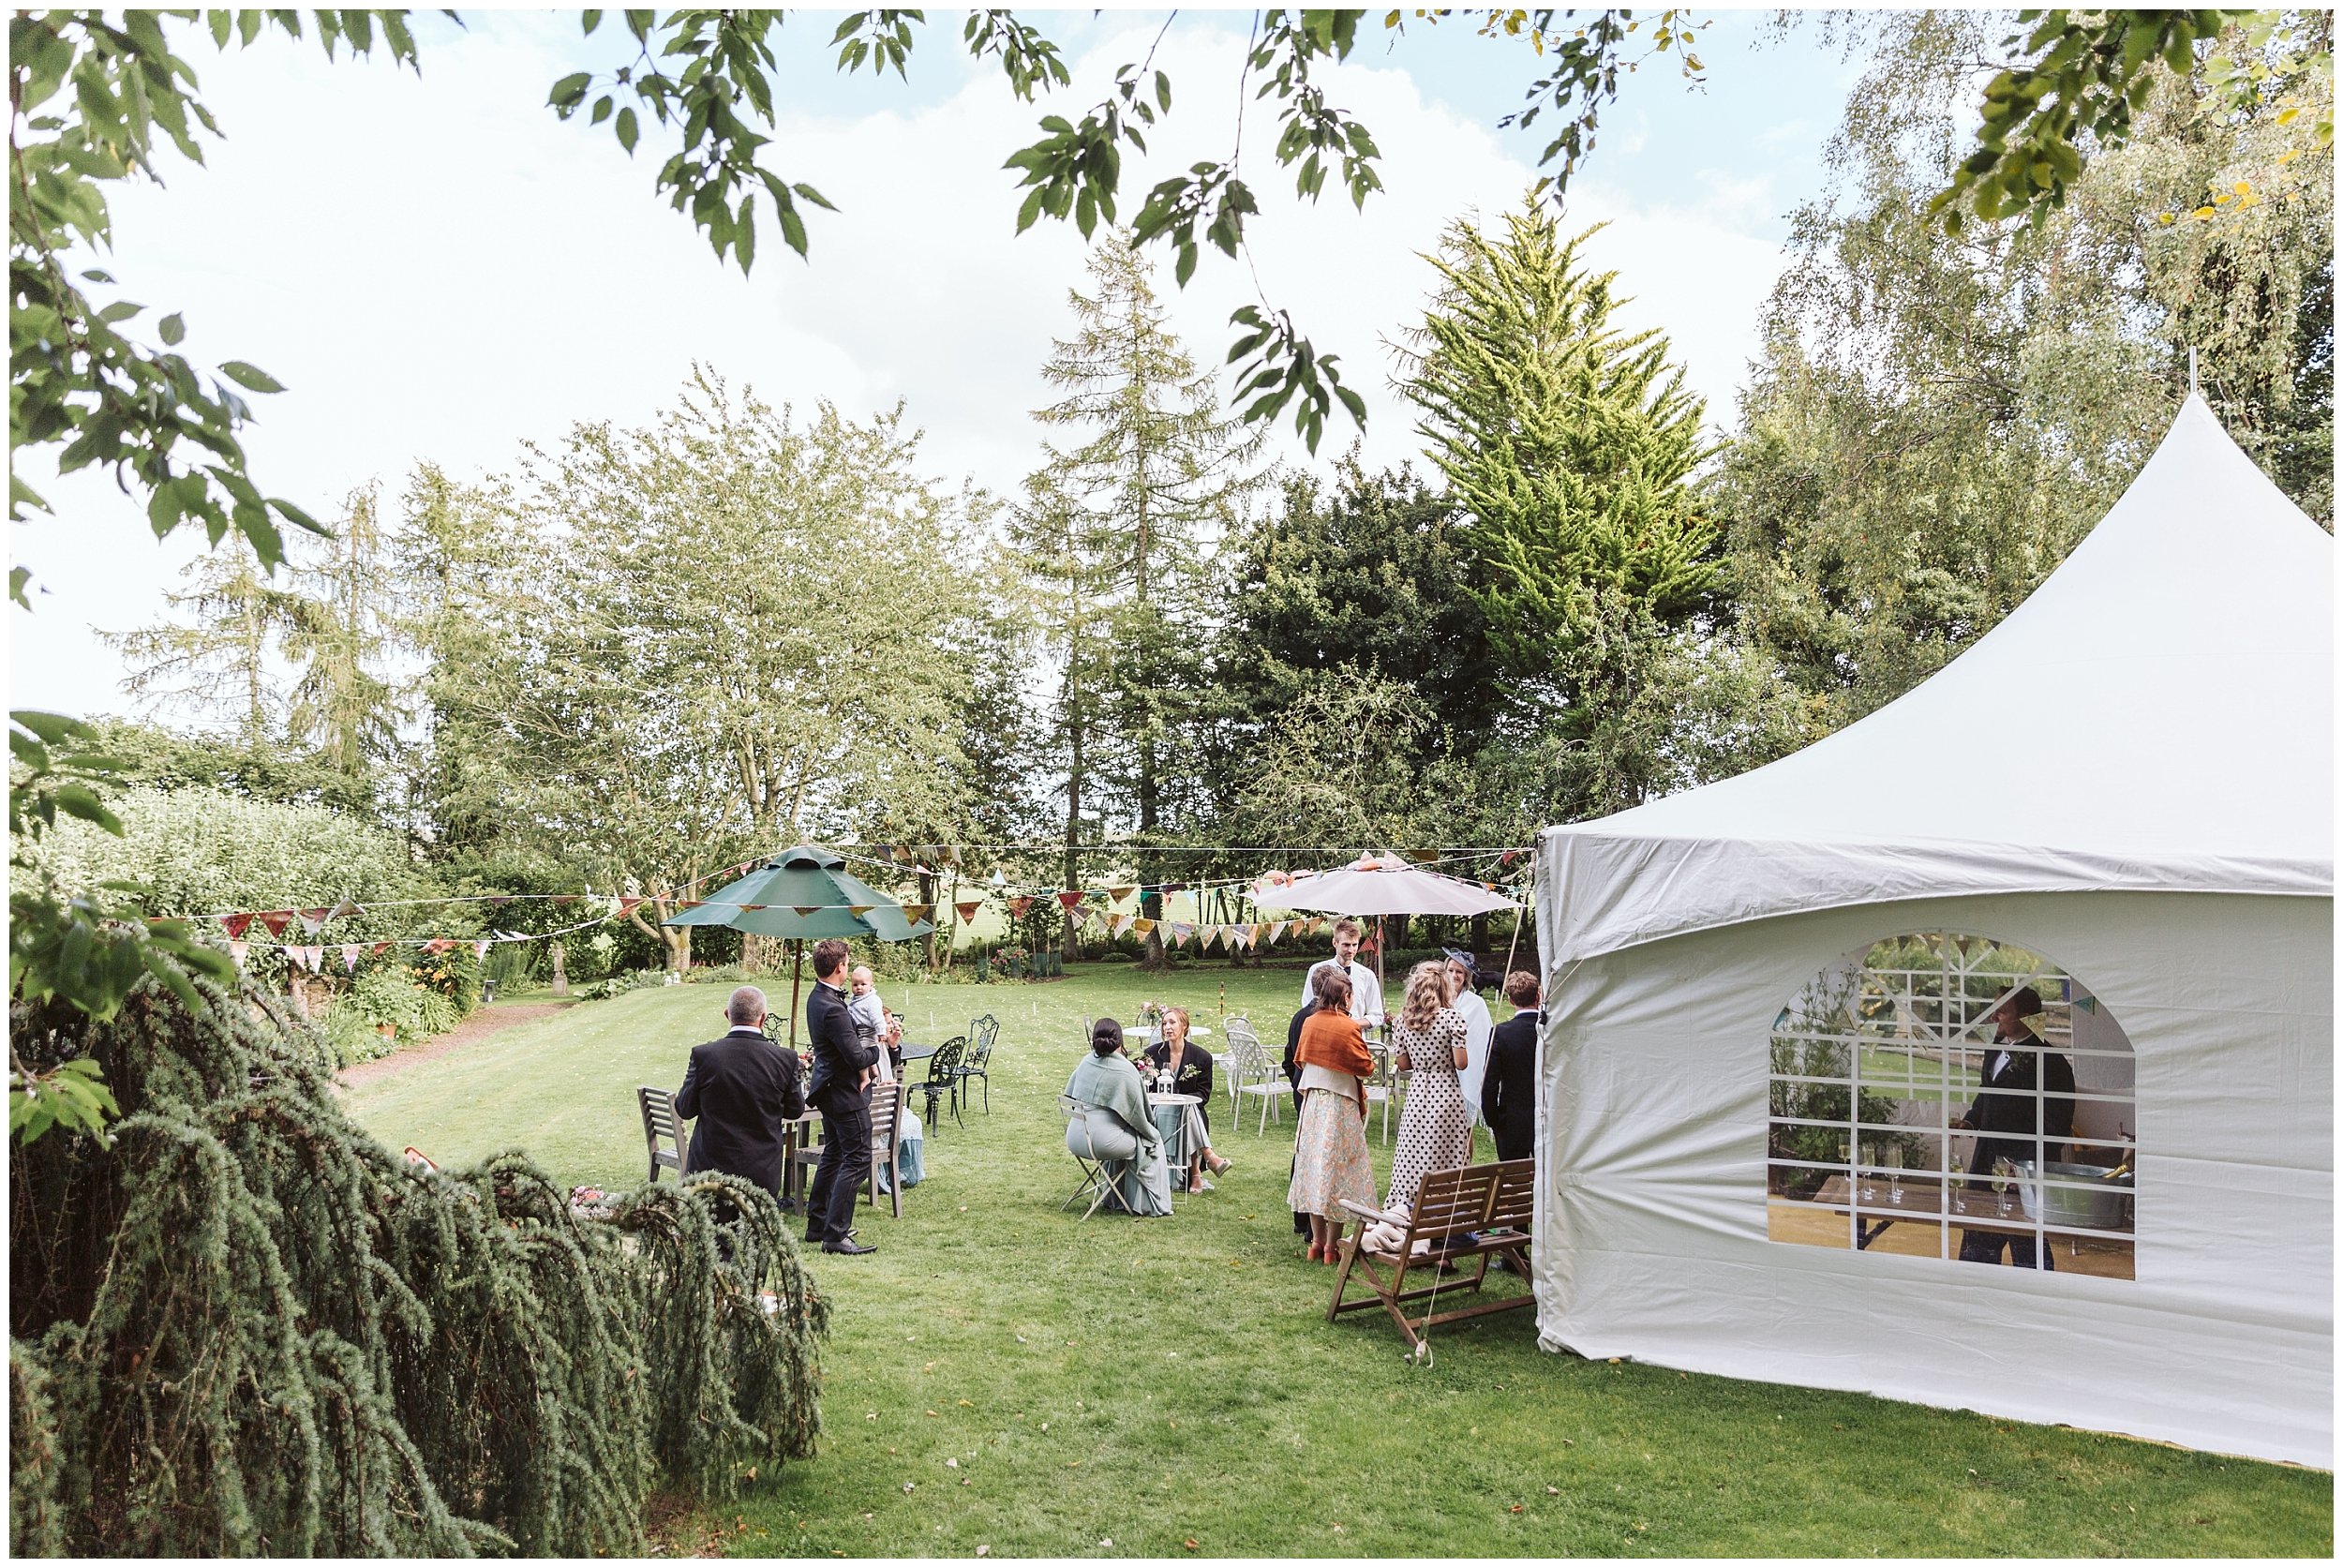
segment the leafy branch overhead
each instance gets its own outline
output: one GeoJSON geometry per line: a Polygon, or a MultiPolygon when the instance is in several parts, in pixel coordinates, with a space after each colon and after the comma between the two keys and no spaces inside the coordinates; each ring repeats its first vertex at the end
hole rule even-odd
{"type": "MultiPolygon", "coordinates": [[[[121,330],[148,307],[128,298],[94,299],[88,286],[112,289],[115,278],[98,266],[67,271],[67,252],[112,248],[112,223],[104,186],[138,174],[160,184],[161,142],[201,165],[203,139],[221,130],[196,95],[197,74],[165,39],[165,21],[192,21],[195,12],[19,12],[10,19],[11,163],[10,209],[12,520],[49,507],[20,472],[22,452],[53,445],[58,471],[111,467],[123,489],[142,494],[157,535],[196,521],[215,545],[232,528],[248,538],[264,565],[282,559],[281,522],[316,531],[319,526],[294,502],[263,495],[251,479],[237,431],[252,417],[244,395],[283,390],[264,370],[232,359],[204,376],[177,349],[187,335],[180,314],[163,314],[154,326],[159,348],[121,330]]],[[[414,65],[415,50],[401,12],[312,12],[309,24],[331,57],[341,45],[366,55],[379,40],[395,61],[414,65]]],[[[210,10],[204,20],[215,46],[249,45],[271,28],[304,37],[302,12],[210,10]]],[[[12,575],[12,595],[26,605],[22,571],[12,575]]]]}
{"type": "Polygon", "coordinates": [[[1929,210],[1953,233],[1972,216],[1989,221],[2031,214],[2037,222],[2064,204],[2068,187],[2080,178],[2089,146],[2107,151],[2127,141],[2136,112],[2145,108],[2156,84],[2158,64],[2184,77],[2192,67],[2196,45],[2252,12],[2238,10],[2074,11],[2056,9],[2019,13],[2031,31],[2003,40],[2013,63],[1991,81],[1983,92],[1977,150],[1956,169],[1951,185],[1933,198],[1929,210]]]}

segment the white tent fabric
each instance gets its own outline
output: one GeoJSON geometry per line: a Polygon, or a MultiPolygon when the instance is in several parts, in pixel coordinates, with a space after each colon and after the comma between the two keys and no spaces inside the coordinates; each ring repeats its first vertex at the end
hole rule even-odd
{"type": "Polygon", "coordinates": [[[2216,1450],[2327,1465],[2333,1456],[2333,542],[2267,482],[2193,396],[2130,491],[2034,595],[1945,670],[1897,702],[1793,756],[1730,781],[1541,836],[1538,903],[1549,997],[1539,1108],[1544,1159],[1535,1266],[1542,1338],[1549,1347],[2135,1433],[2216,1450]],[[2136,1279],[2111,1279],[1772,1243],[1767,1233],[1768,1041],[1777,1014],[1817,973],[1886,936],[1956,930],[2027,946],[2080,978],[2122,1025],[2137,1056],[2136,1279]],[[2008,756],[2005,724],[2027,694],[2063,716],[2008,756]]]}
{"type": "Polygon", "coordinates": [[[2152,461],[2095,530],[2022,605],[1936,676],[1891,705],[1788,757],[1734,779],[1546,835],[1545,891],[1560,906],[1548,955],[1579,956],[1743,919],[1940,892],[2124,889],[2333,895],[2333,544],[2229,440],[2205,404],[2192,395],[2152,461]],[[2027,735],[2035,764],[2011,766],[2000,727],[2027,693],[2054,696],[2062,720],[2027,735]]]}

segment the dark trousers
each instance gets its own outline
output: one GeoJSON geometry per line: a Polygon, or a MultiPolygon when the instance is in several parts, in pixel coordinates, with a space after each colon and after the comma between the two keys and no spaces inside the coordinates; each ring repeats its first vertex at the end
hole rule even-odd
{"type": "MultiPolygon", "coordinates": [[[[2033,1236],[1964,1230],[1959,1261],[2001,1265],[2006,1250],[2010,1266],[2055,1271],[2054,1247],[2050,1237],[2038,1250],[2033,1236]]],[[[2033,1158],[2031,1141],[2009,1141],[1980,1137],[1975,1141],[1967,1186],[1973,1192],[1989,1187],[1994,1159],[2006,1157],[2013,1161],[2033,1158]]],[[[2061,1152],[2061,1145],[2052,1144],[2045,1149],[2046,1159],[2061,1152]]]]}
{"type": "Polygon", "coordinates": [[[807,1199],[807,1241],[828,1244],[846,1242],[859,1187],[869,1179],[872,1157],[872,1126],[866,1097],[840,1095],[822,1110],[823,1151],[807,1199]]]}
{"type": "MultiPolygon", "coordinates": [[[[1284,1064],[1284,1071],[1289,1080],[1296,1119],[1297,1136],[1303,1098],[1299,1084],[1301,1070],[1299,1065],[1289,1059],[1284,1064]]],[[[1296,1212],[1293,1217],[1293,1229],[1296,1235],[1309,1236],[1312,1232],[1308,1216],[1296,1212]]],[[[1290,1165],[1290,1179],[1298,1168],[1298,1149],[1290,1165]]]]}

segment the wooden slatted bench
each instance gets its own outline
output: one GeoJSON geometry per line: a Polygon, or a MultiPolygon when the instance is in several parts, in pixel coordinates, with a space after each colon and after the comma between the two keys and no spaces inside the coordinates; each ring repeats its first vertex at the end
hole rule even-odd
{"type": "Polygon", "coordinates": [[[1521,1280],[1530,1277],[1527,1254],[1534,1201],[1534,1160],[1525,1159],[1434,1172],[1424,1178],[1395,1252],[1372,1251],[1364,1245],[1368,1229],[1385,1220],[1380,1212],[1344,1201],[1342,1206],[1352,1217],[1326,1320],[1380,1305],[1388,1312],[1412,1351],[1422,1344],[1424,1332],[1432,1326],[1533,1306],[1531,1292],[1439,1311],[1437,1298],[1480,1292],[1492,1257],[1507,1257],[1521,1280]],[[1478,1259],[1469,1277],[1441,1281],[1437,1269],[1442,1260],[1478,1259]],[[1404,1285],[1410,1270],[1430,1270],[1436,1283],[1410,1290],[1404,1285]],[[1345,1300],[1354,1273],[1374,1293],[1345,1300]],[[1408,1303],[1430,1302],[1422,1317],[1410,1317],[1408,1303]],[[1430,1243],[1431,1254],[1418,1258],[1413,1249],[1419,1241],[1430,1243]]]}

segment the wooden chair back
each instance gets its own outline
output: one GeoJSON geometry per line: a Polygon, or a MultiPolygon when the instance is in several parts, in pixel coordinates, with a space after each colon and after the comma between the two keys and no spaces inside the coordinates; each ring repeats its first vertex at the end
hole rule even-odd
{"type": "Polygon", "coordinates": [[[902,1217],[902,1179],[898,1128],[906,1091],[904,1083],[891,1080],[873,1084],[869,1103],[872,1128],[871,1169],[867,1181],[869,1200],[875,1208],[879,1201],[878,1173],[883,1168],[888,1174],[888,1191],[893,1217],[902,1217]]]}
{"type": "Polygon", "coordinates": [[[672,1091],[649,1086],[638,1086],[638,1105],[648,1146],[649,1167],[648,1180],[658,1180],[662,1167],[672,1169],[679,1181],[687,1174],[688,1151],[680,1131],[680,1124],[674,1110],[672,1091]],[[670,1146],[663,1148],[663,1140],[670,1146]]]}

